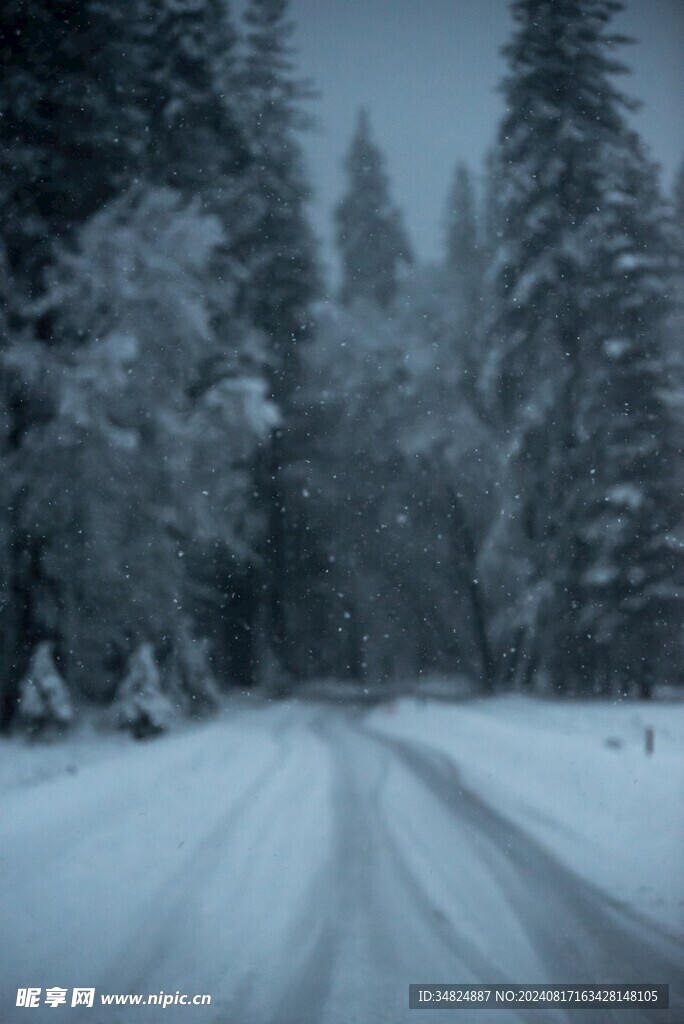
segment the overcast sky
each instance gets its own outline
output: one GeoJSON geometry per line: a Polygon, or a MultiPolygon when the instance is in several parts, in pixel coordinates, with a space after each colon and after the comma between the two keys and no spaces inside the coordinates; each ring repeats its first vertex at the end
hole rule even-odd
{"type": "MultiPolygon", "coordinates": [[[[331,242],[331,212],[345,183],[341,165],[353,129],[358,106],[368,105],[376,138],[384,151],[396,201],[401,205],[417,254],[424,259],[439,256],[442,242],[442,218],[445,198],[457,160],[467,160],[478,172],[484,153],[492,143],[503,104],[496,87],[505,68],[499,50],[511,33],[511,21],[508,0],[292,0],[291,9],[298,26],[295,38],[302,73],[311,77],[320,91],[320,99],[312,105],[320,126],[305,140],[310,176],[315,192],[314,223],[318,235],[331,242]]],[[[635,73],[622,84],[645,105],[637,117],[638,126],[664,170],[664,181],[669,188],[674,169],[684,154],[684,0],[630,0],[617,25],[639,39],[638,44],[623,50],[635,73]]]]}

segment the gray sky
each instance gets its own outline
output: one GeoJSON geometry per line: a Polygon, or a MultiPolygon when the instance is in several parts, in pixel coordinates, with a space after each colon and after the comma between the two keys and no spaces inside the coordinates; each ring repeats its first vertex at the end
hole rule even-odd
{"type": "MultiPolygon", "coordinates": [[[[313,207],[315,231],[330,245],[331,211],[345,184],[341,164],[352,133],[358,106],[368,105],[376,138],[385,153],[395,199],[402,209],[418,256],[431,259],[441,253],[443,205],[457,160],[466,160],[478,171],[485,151],[492,143],[503,104],[496,88],[505,66],[498,50],[510,35],[512,24],[507,0],[292,0],[291,9],[298,26],[295,38],[302,73],[312,77],[322,96],[312,107],[320,126],[304,140],[315,197],[313,207]]],[[[623,48],[623,55],[635,72],[621,83],[631,94],[645,103],[637,117],[638,128],[663,166],[665,183],[669,188],[674,169],[684,154],[684,0],[631,0],[616,26],[639,39],[638,45],[623,48]]]]}

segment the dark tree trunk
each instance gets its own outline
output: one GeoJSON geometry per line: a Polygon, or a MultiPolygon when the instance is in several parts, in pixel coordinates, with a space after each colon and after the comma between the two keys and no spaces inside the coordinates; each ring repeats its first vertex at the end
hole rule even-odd
{"type": "Polygon", "coordinates": [[[638,685],[639,698],[643,700],[650,700],[652,697],[653,688],[651,680],[641,679],[638,685]]]}
{"type": "Polygon", "coordinates": [[[454,554],[462,568],[463,583],[468,594],[472,617],[473,637],[478,653],[482,678],[482,691],[488,695],[494,692],[495,678],[495,662],[492,653],[486,626],[486,611],[481,587],[477,575],[477,548],[462,505],[454,491],[449,488],[454,541],[454,554]]]}

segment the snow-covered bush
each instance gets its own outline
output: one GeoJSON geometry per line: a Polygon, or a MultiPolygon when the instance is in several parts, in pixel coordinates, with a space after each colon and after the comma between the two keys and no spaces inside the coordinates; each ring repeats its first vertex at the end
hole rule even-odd
{"type": "Polygon", "coordinates": [[[116,705],[117,721],[121,729],[129,730],[136,739],[144,739],[167,731],[171,724],[174,714],[172,703],[162,690],[161,676],[155,660],[153,648],[150,643],[142,643],[129,658],[126,673],[121,682],[116,695],[116,705]]]}
{"type": "Polygon", "coordinates": [[[19,726],[32,736],[37,737],[55,736],[69,726],[73,720],[73,708],[66,683],[59,673],[54,663],[53,648],[50,642],[44,641],[37,646],[32,655],[27,673],[21,683],[17,715],[19,726]]]}

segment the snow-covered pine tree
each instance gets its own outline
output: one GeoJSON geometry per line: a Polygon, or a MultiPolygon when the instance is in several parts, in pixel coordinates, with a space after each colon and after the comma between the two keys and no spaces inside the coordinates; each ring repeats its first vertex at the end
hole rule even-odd
{"type": "Polygon", "coordinates": [[[412,263],[412,253],[399,210],[393,204],[383,155],[373,139],[368,111],[363,107],[359,112],[357,125],[345,162],[347,189],[335,212],[337,244],[341,260],[342,277],[341,298],[346,305],[360,298],[387,309],[396,296],[400,266],[412,263]]]}
{"type": "Polygon", "coordinates": [[[555,686],[593,689],[599,677],[630,675],[648,689],[642,669],[662,640],[660,603],[676,569],[666,538],[680,496],[666,493],[670,446],[667,409],[661,400],[663,379],[659,337],[665,312],[666,248],[653,171],[625,115],[634,106],[616,89],[612,76],[626,69],[613,56],[614,47],[625,40],[609,31],[610,19],[623,6],[614,0],[514,0],[513,12],[518,27],[506,51],[511,69],[504,84],[507,112],[500,129],[497,162],[501,182],[500,233],[493,270],[497,307],[489,329],[490,350],[484,386],[508,436],[515,439],[505,454],[518,480],[519,512],[539,577],[550,588],[537,628],[543,662],[555,686]],[[612,534],[604,518],[613,504],[612,534]]]}
{"type": "Polygon", "coordinates": [[[666,208],[659,191],[655,166],[650,164],[636,135],[625,129],[620,146],[605,154],[603,201],[586,224],[588,271],[595,287],[586,287],[592,315],[587,337],[592,346],[586,356],[589,380],[578,409],[581,428],[577,482],[574,495],[566,504],[567,513],[576,523],[580,572],[578,631],[587,648],[586,663],[602,676],[603,686],[637,684],[640,695],[647,698],[659,674],[675,668],[681,649],[681,615],[684,592],[684,464],[681,446],[681,428],[673,414],[672,389],[676,384],[665,346],[675,261],[670,247],[666,208]]]}
{"type": "Polygon", "coordinates": [[[116,693],[115,706],[117,721],[120,728],[130,731],[135,738],[140,740],[150,738],[168,730],[175,715],[173,704],[163,689],[161,677],[152,644],[144,642],[130,655],[125,672],[116,693]]]}
{"type": "Polygon", "coordinates": [[[66,683],[58,671],[54,661],[53,646],[51,642],[43,641],[38,644],[31,657],[27,673],[20,685],[17,716],[18,725],[34,738],[56,736],[70,725],[74,717],[72,703],[66,683]]]}
{"type": "Polygon", "coordinates": [[[610,56],[611,38],[605,36],[605,25],[613,0],[515,0],[512,7],[517,29],[505,51],[511,68],[504,84],[507,113],[500,127],[496,162],[501,200],[499,208],[499,242],[494,257],[494,281],[498,302],[491,330],[489,365],[490,402],[504,415],[519,415],[533,396],[536,406],[544,406],[546,381],[566,375],[564,368],[575,365],[574,355],[578,345],[578,319],[584,310],[578,283],[582,272],[584,254],[575,242],[586,220],[600,203],[602,186],[599,174],[603,141],[622,131],[621,108],[625,102],[609,78],[616,65],[610,56]]]}

